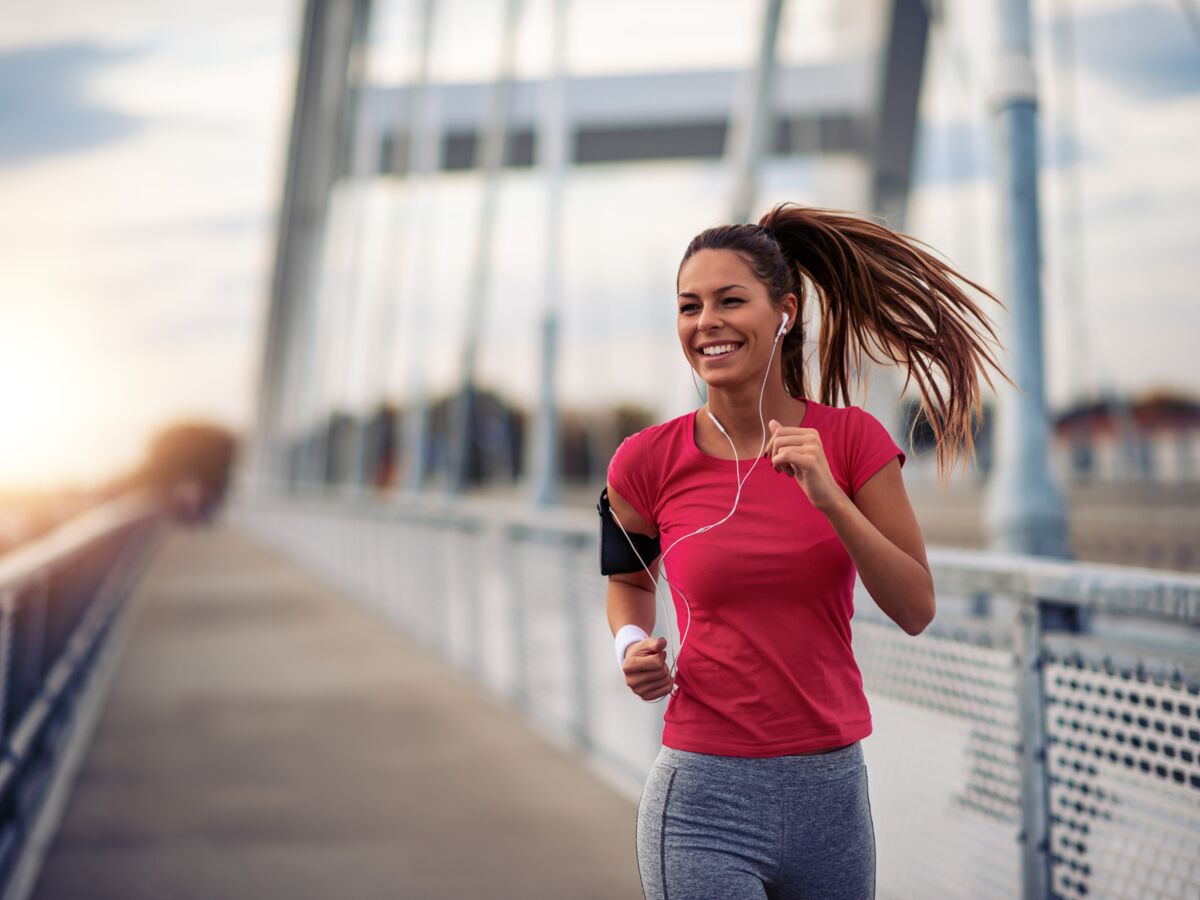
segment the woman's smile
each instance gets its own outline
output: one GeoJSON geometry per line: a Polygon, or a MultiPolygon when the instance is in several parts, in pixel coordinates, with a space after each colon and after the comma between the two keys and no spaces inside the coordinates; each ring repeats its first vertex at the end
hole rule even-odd
{"type": "Polygon", "coordinates": [[[736,355],[744,345],[744,342],[726,341],[727,342],[705,344],[700,349],[698,354],[707,362],[712,363],[723,362],[736,355]]]}

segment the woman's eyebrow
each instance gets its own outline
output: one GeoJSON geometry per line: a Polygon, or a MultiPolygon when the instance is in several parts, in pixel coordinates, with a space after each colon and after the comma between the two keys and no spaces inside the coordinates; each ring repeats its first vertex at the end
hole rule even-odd
{"type": "MultiPolygon", "coordinates": [[[[719,288],[714,291],[715,294],[719,294],[737,288],[746,289],[741,284],[731,284],[719,288]]],[[[682,292],[677,296],[680,298],[685,298],[700,299],[697,294],[689,292],[682,292]]]]}

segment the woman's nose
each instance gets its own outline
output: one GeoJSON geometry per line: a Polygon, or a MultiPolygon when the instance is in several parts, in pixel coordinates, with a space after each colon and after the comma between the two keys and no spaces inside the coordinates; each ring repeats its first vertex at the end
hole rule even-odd
{"type": "Polygon", "coordinates": [[[699,330],[706,331],[711,329],[720,325],[719,310],[715,307],[706,306],[702,308],[699,318],[698,325],[699,330]]]}

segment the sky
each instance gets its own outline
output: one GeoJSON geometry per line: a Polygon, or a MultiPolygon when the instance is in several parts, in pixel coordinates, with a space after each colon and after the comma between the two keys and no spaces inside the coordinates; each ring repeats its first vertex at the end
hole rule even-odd
{"type": "MultiPolygon", "coordinates": [[[[0,39],[0,390],[6,437],[0,452],[0,487],[96,483],[138,463],[147,439],[166,422],[192,417],[244,429],[252,422],[294,80],[301,4],[295,0],[167,4],[138,0],[85,3],[74,0],[9,0],[0,39]]],[[[1131,393],[1162,387],[1200,395],[1200,370],[1191,359],[1200,338],[1200,165],[1200,41],[1175,0],[1045,0],[1034,4],[1045,167],[1041,179],[1048,396],[1053,407],[1097,385],[1131,393]],[[1073,35],[1077,62],[1066,82],[1054,48],[1073,35]]],[[[1000,280],[997,227],[963,228],[963,222],[997,222],[986,97],[996,29],[974,0],[946,0],[946,26],[934,35],[926,77],[917,176],[907,228],[989,284],[1000,280]]],[[[687,9],[711,6],[710,15],[681,16],[669,4],[576,0],[569,65],[576,72],[742,65],[754,46],[755,14],[729,19],[730,4],[693,0],[687,9]]],[[[456,35],[435,63],[443,78],[488,78],[495,65],[499,0],[453,0],[446,29],[456,35]]],[[[832,0],[789,4],[781,55],[809,59],[836,51],[847,14],[832,0]]],[[[533,77],[545,68],[544,0],[529,0],[532,26],[522,31],[522,75],[533,77]]],[[[404,2],[380,3],[379,32],[404,21],[404,2]]],[[[378,77],[404,77],[404,66],[378,77]]]]}
{"type": "Polygon", "coordinates": [[[290,0],[169,4],[123,0],[101,4],[8,2],[0,35],[0,364],[0,396],[8,438],[0,455],[0,486],[95,482],[139,463],[147,438],[165,422],[192,416],[243,428],[251,413],[258,351],[295,64],[298,5],[290,0]]]}

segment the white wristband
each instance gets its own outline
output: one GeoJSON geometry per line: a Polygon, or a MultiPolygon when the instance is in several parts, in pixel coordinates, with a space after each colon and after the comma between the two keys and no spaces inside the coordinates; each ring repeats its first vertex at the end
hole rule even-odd
{"type": "Polygon", "coordinates": [[[614,645],[618,666],[622,666],[626,650],[633,643],[648,638],[647,634],[640,626],[631,623],[621,627],[615,635],[614,645]]]}

